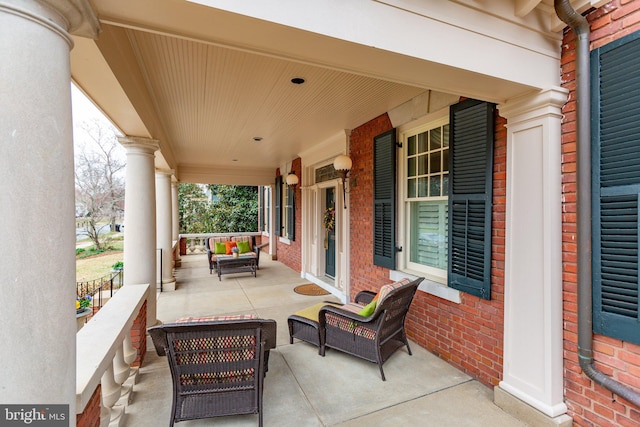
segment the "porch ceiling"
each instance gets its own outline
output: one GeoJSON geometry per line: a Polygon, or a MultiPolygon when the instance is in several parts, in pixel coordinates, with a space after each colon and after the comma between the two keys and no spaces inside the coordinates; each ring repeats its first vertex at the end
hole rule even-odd
{"type": "MultiPolygon", "coordinates": [[[[399,54],[240,14],[179,0],[91,0],[103,29],[97,41],[74,37],[75,46],[71,53],[72,79],[125,135],[154,138],[161,144],[156,163],[157,167],[174,169],[182,181],[255,185],[273,183],[274,170],[314,146],[356,127],[428,90],[435,89],[455,94],[501,100],[536,89],[530,85],[496,78],[399,54]],[[295,76],[306,80],[301,86],[290,83],[295,76]]],[[[548,7],[550,0],[534,1],[515,0],[513,12],[528,15],[537,7],[548,7]]]]}

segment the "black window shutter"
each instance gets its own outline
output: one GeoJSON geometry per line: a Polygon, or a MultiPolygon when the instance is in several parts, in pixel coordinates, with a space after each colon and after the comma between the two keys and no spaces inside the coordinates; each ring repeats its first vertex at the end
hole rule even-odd
{"type": "Polygon", "coordinates": [[[396,265],[395,260],[395,219],[396,185],[396,131],[392,129],[374,138],[374,265],[394,269],[396,265]]]}
{"type": "Polygon", "coordinates": [[[283,180],[281,176],[276,177],[275,188],[275,236],[282,236],[282,215],[281,211],[282,201],[282,184],[283,180]]]}
{"type": "Polygon", "coordinates": [[[490,278],[491,260],[491,223],[494,120],[495,104],[469,99],[452,106],[450,110],[450,177],[451,183],[449,187],[449,248],[448,281],[450,287],[486,299],[491,299],[491,282],[490,278]]]}
{"type": "Polygon", "coordinates": [[[287,238],[292,241],[295,241],[295,193],[293,188],[287,185],[287,204],[286,209],[288,210],[287,221],[287,238]]]}
{"type": "Polygon", "coordinates": [[[640,326],[638,304],[639,286],[638,273],[638,208],[640,189],[640,149],[638,143],[640,139],[640,32],[631,35],[591,51],[592,83],[592,244],[593,305],[594,332],[640,345],[640,326]]]}

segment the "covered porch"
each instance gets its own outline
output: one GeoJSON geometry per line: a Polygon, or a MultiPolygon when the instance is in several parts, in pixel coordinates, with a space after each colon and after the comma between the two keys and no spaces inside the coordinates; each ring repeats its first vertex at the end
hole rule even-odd
{"type": "MultiPolygon", "coordinates": [[[[281,263],[264,257],[257,278],[245,273],[224,276],[221,282],[207,271],[205,255],[182,256],[182,267],[176,271],[177,291],[158,294],[158,319],[167,324],[182,316],[194,316],[253,313],[262,318],[275,319],[278,325],[277,348],[271,354],[264,392],[264,420],[266,426],[383,425],[434,425],[525,426],[492,403],[493,391],[414,343],[411,356],[404,350],[399,351],[384,365],[388,381],[382,382],[376,365],[336,351],[328,351],[324,358],[319,356],[315,347],[296,340],[293,345],[289,344],[287,317],[297,310],[324,300],[337,300],[332,296],[305,296],[294,293],[294,287],[308,282],[297,273],[281,263]]],[[[140,369],[131,404],[127,407],[123,425],[139,427],[165,425],[169,422],[172,398],[171,378],[166,358],[157,356],[149,338],[145,361],[140,369]]],[[[256,425],[257,415],[215,418],[215,425],[256,425]]],[[[212,419],[181,422],[185,426],[211,425],[212,419]]]]}

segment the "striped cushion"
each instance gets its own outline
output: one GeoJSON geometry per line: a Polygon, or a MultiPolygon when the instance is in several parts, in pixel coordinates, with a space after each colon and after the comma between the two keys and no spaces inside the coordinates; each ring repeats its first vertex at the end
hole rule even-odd
{"type": "Polygon", "coordinates": [[[175,323],[198,322],[212,321],[225,320],[234,320],[253,319],[257,319],[257,316],[253,314],[241,314],[239,315],[228,315],[212,316],[190,317],[183,317],[176,319],[175,323]]]}
{"type": "Polygon", "coordinates": [[[374,312],[374,315],[377,314],[386,297],[394,290],[406,285],[412,281],[406,278],[399,281],[389,284],[383,286],[378,293],[378,299],[376,309],[374,312]]]}

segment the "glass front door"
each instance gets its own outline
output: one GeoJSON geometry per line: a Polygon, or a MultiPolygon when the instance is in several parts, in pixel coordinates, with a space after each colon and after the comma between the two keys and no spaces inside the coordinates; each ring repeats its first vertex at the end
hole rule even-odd
{"type": "MultiPolygon", "coordinates": [[[[336,249],[335,240],[335,226],[337,225],[334,218],[334,227],[330,230],[325,229],[325,272],[326,276],[333,278],[335,277],[335,253],[336,249]]],[[[325,206],[328,208],[333,207],[335,213],[335,188],[326,188],[326,195],[325,206]]]]}

